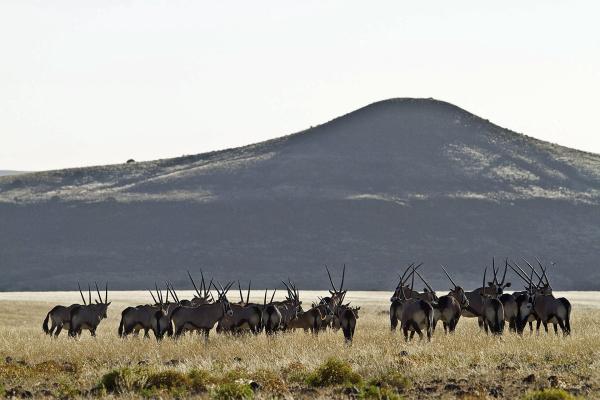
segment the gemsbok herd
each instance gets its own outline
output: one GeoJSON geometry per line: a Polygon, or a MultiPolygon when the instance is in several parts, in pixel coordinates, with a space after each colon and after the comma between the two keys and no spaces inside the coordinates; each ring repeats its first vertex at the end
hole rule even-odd
{"type": "MultiPolygon", "coordinates": [[[[325,267],[332,289],[327,297],[320,298],[305,310],[300,299],[300,292],[290,280],[281,281],[287,294],[284,300],[275,300],[276,289],[270,294],[266,289],[262,302],[250,302],[251,281],[244,296],[241,284],[237,282],[240,301],[233,303],[227,298],[234,281],[223,286],[211,279],[208,285],[202,272],[199,288],[188,270],[188,276],[195,291],[192,299],[181,299],[171,283],[166,282],[163,291],[155,284],[154,291],[149,291],[153,303],[129,307],[122,311],[117,334],[123,338],[143,332],[146,338],[152,333],[158,341],[166,336],[177,339],[182,335],[197,332],[207,339],[213,327],[217,333],[237,335],[247,333],[257,335],[264,331],[269,336],[282,332],[299,329],[316,335],[324,330],[342,331],[346,342],[351,343],[354,336],[360,307],[352,306],[344,300],[348,291],[344,289],[345,269],[344,264],[339,288],[335,285],[329,269],[325,267]]],[[[439,297],[419,271],[422,264],[411,263],[403,272],[392,296],[389,314],[391,330],[401,329],[406,342],[416,334],[422,339],[431,340],[438,322],[442,322],[445,333],[450,334],[454,332],[461,317],[477,318],[480,328],[494,335],[502,335],[507,322],[509,331],[522,335],[527,325],[533,334],[533,321],[538,333],[541,323],[547,333],[549,322],[557,335],[559,326],[564,336],[570,334],[571,304],[566,298],[554,298],[546,269],[536,257],[539,270],[524,259],[528,273],[516,262],[506,259],[501,279],[501,267],[497,268],[493,259],[490,275],[487,266],[483,272],[482,286],[468,292],[454,282],[445,266],[440,267],[451,285],[448,294],[439,297]],[[512,286],[506,279],[509,267],[524,283],[524,290],[507,293],[503,291],[512,286]],[[415,275],[425,286],[423,292],[414,291],[415,275]],[[488,275],[492,279],[486,282],[488,275]]],[[[92,290],[89,284],[87,300],[80,286],[79,290],[83,304],[56,306],[49,311],[43,322],[43,329],[46,334],[57,337],[64,327],[70,337],[79,337],[84,329],[94,336],[101,321],[107,317],[108,302],[108,284],[104,287],[104,299],[99,287],[94,284],[98,298],[92,301],[92,290]]]]}

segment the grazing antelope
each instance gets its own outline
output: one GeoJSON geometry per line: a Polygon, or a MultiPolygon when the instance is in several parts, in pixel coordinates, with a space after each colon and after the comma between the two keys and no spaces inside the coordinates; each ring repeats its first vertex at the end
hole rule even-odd
{"type": "MultiPolygon", "coordinates": [[[[70,316],[73,309],[80,306],[80,304],[74,304],[67,306],[57,305],[48,312],[42,324],[43,331],[48,335],[54,335],[54,337],[58,337],[63,328],[68,331],[70,327],[70,316]],[[51,327],[48,326],[49,320],[51,320],[51,327]]],[[[78,282],[79,291],[84,305],[87,304],[78,282]]],[[[91,304],[91,289],[89,285],[88,286],[89,303],[91,304]]]]}
{"type": "Polygon", "coordinates": [[[487,335],[488,330],[495,335],[501,335],[504,328],[504,311],[503,306],[498,297],[498,292],[490,294],[486,293],[485,286],[485,282],[487,266],[484,271],[483,281],[483,285],[480,291],[480,294],[483,306],[481,315],[483,322],[483,326],[487,335]]]}
{"type": "Polygon", "coordinates": [[[441,267],[443,271],[453,285],[453,287],[447,295],[439,297],[436,306],[434,306],[434,323],[433,330],[434,332],[438,321],[442,320],[445,333],[454,333],[461,316],[462,309],[469,306],[469,302],[462,287],[456,285],[444,266],[441,267]]]}
{"type": "Polygon", "coordinates": [[[97,283],[96,287],[99,299],[93,304],[81,305],[72,309],[70,315],[70,325],[68,333],[70,337],[80,336],[83,329],[89,330],[92,337],[96,336],[96,330],[101,321],[107,317],[107,310],[111,302],[108,302],[107,283],[105,287],[105,297],[103,301],[97,283]]]}
{"type": "Polygon", "coordinates": [[[184,330],[190,327],[203,333],[206,339],[208,339],[210,329],[212,329],[217,322],[222,319],[225,315],[232,316],[233,314],[230,303],[226,296],[227,292],[233,284],[231,281],[224,289],[219,283],[220,289],[213,285],[218,294],[218,298],[214,303],[201,305],[193,307],[187,306],[181,306],[176,308],[171,315],[170,322],[172,325],[175,339],[182,335],[184,330]]]}

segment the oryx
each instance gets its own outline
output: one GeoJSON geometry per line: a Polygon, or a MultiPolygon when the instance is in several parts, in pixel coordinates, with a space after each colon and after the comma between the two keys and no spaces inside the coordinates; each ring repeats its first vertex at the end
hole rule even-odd
{"type": "Polygon", "coordinates": [[[107,317],[107,310],[111,302],[108,302],[108,293],[107,282],[105,288],[105,298],[103,300],[96,282],[96,288],[98,295],[98,299],[95,304],[81,305],[72,309],[70,315],[70,325],[68,333],[70,337],[80,336],[83,329],[89,330],[92,336],[96,336],[96,330],[101,321],[107,317]]]}
{"type": "MultiPolygon", "coordinates": [[[[153,332],[157,340],[161,340],[166,332],[170,335],[169,325],[168,322],[170,313],[179,305],[178,302],[169,303],[169,293],[171,293],[170,285],[166,282],[166,299],[164,299],[162,293],[155,284],[157,297],[155,298],[150,290],[151,297],[155,300],[153,305],[139,305],[135,307],[128,307],[123,311],[118,330],[119,336],[124,338],[132,333],[136,335],[143,329],[145,338],[149,337],[149,331],[153,332]],[[157,321],[162,320],[162,325],[157,321]],[[162,329],[158,330],[161,325],[162,329]]],[[[173,293],[173,300],[177,296],[173,293]]]]}
{"type": "Polygon", "coordinates": [[[244,299],[239,281],[238,282],[238,288],[240,293],[241,301],[230,305],[233,313],[232,315],[225,315],[222,319],[218,321],[216,329],[217,333],[240,333],[244,331],[249,331],[255,334],[261,333],[262,325],[262,305],[257,304],[253,304],[249,302],[251,283],[249,284],[246,296],[246,299],[244,299]]]}
{"type": "Polygon", "coordinates": [[[483,280],[483,285],[480,290],[480,294],[482,305],[482,312],[481,316],[484,328],[486,333],[490,332],[495,335],[501,335],[504,328],[504,311],[503,306],[498,297],[498,291],[493,291],[489,295],[485,289],[485,282],[487,266],[484,271],[483,280]]]}
{"type": "Polygon", "coordinates": [[[207,339],[211,328],[226,315],[232,316],[233,314],[230,303],[226,296],[227,292],[233,284],[231,281],[224,289],[219,283],[220,289],[215,286],[214,287],[218,294],[218,298],[214,303],[208,304],[204,304],[197,306],[181,306],[176,308],[171,315],[170,322],[173,327],[174,336],[179,338],[185,329],[191,328],[202,332],[207,339]]]}
{"type": "Polygon", "coordinates": [[[503,294],[503,290],[511,286],[510,282],[505,283],[504,278],[500,283],[497,278],[497,271],[495,268],[495,262],[493,258],[492,263],[492,267],[494,274],[494,276],[491,282],[487,282],[487,287],[485,284],[481,287],[464,293],[469,302],[469,306],[461,309],[461,315],[468,318],[477,317],[480,328],[484,328],[483,319],[484,297],[481,296],[483,290],[485,296],[499,297],[503,294]]]}
{"type": "MultiPolygon", "coordinates": [[[[75,307],[79,307],[81,304],[74,304],[67,306],[57,305],[48,312],[43,322],[42,327],[44,332],[49,335],[54,335],[54,337],[58,337],[63,328],[68,331],[70,327],[71,312],[75,307]],[[51,327],[48,326],[49,320],[51,320],[51,327]]],[[[78,282],[79,291],[84,305],[87,304],[78,282]]],[[[88,300],[90,304],[92,303],[91,296],[91,289],[88,284],[88,300]]]]}
{"type": "Polygon", "coordinates": [[[445,333],[453,333],[460,319],[462,309],[469,306],[469,302],[462,287],[456,285],[444,266],[442,264],[441,268],[452,284],[453,286],[447,295],[439,297],[437,303],[434,307],[434,332],[438,321],[442,320],[445,333]]]}
{"type": "Polygon", "coordinates": [[[332,317],[333,312],[327,301],[321,298],[319,304],[313,304],[311,309],[297,313],[296,317],[289,321],[288,325],[288,329],[303,329],[305,332],[310,331],[314,334],[318,334],[318,333],[327,317],[332,317]]]}
{"type": "Polygon", "coordinates": [[[273,303],[274,295],[275,297],[276,290],[274,290],[269,303],[267,303],[267,290],[265,290],[264,301],[262,311],[262,324],[264,328],[267,335],[271,335],[280,330],[283,320],[281,312],[276,304],[273,303]]]}
{"type": "MultiPolygon", "coordinates": [[[[427,340],[430,341],[432,337],[434,312],[432,305],[428,301],[421,299],[407,298],[403,290],[399,290],[400,298],[395,300],[398,304],[397,311],[400,315],[400,322],[406,342],[409,340],[409,330],[411,340],[416,332],[422,341],[423,335],[422,331],[426,330],[427,340]]],[[[414,277],[415,269],[413,266],[411,277],[411,285],[410,289],[412,293],[414,285],[414,277]]],[[[406,282],[401,282],[402,285],[406,282]]]]}

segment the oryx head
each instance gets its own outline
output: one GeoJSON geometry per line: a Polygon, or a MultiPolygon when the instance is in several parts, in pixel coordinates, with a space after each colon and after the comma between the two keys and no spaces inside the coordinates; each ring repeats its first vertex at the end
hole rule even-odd
{"type": "MultiPolygon", "coordinates": [[[[489,289],[485,292],[492,294],[495,292],[495,297],[498,297],[502,295],[505,288],[511,287],[511,282],[505,282],[508,265],[508,259],[505,260],[505,267],[502,279],[500,282],[497,275],[500,271],[500,267],[496,270],[495,263],[495,258],[492,258],[493,281],[487,283],[489,289]]],[[[485,280],[483,286],[485,289],[485,280]]]]}
{"type": "Polygon", "coordinates": [[[462,308],[467,308],[469,305],[469,301],[465,294],[464,290],[461,286],[457,286],[443,265],[441,267],[453,286],[450,290],[450,295],[454,297],[459,303],[462,308]]]}
{"type": "Polygon", "coordinates": [[[207,287],[205,283],[202,269],[200,270],[201,274],[201,283],[199,291],[189,271],[187,271],[189,277],[192,283],[195,290],[196,294],[193,298],[190,303],[191,305],[196,306],[213,302],[214,298],[210,292],[211,285],[213,285],[213,281],[212,278],[207,287]]]}
{"type": "Polygon", "coordinates": [[[343,289],[344,280],[345,276],[345,271],[346,267],[344,263],[343,268],[341,283],[339,289],[335,287],[329,270],[327,266],[325,266],[331,285],[333,290],[328,290],[331,296],[329,301],[333,304],[340,304],[340,299],[344,297],[347,291],[343,289]]]}
{"type": "Polygon", "coordinates": [[[282,282],[286,288],[288,295],[287,293],[286,301],[291,304],[293,308],[296,315],[302,311],[301,303],[299,296],[299,292],[294,284],[293,284],[288,277],[288,284],[282,280],[282,282]]]}
{"type": "Polygon", "coordinates": [[[108,291],[107,286],[107,282],[105,285],[105,296],[104,300],[103,300],[97,283],[95,282],[96,289],[97,289],[98,298],[95,302],[98,307],[100,320],[101,319],[107,318],[107,312],[108,306],[112,303],[107,301],[107,296],[108,291]]]}
{"type": "Polygon", "coordinates": [[[226,295],[229,289],[230,289],[234,282],[230,282],[224,287],[218,282],[219,287],[213,284],[213,286],[217,292],[218,296],[215,302],[221,304],[223,309],[223,313],[228,316],[233,316],[233,312],[229,301],[226,295]]]}
{"type": "Polygon", "coordinates": [[[415,267],[414,268],[415,263],[413,262],[408,266],[400,277],[399,282],[395,289],[394,293],[390,299],[391,303],[392,302],[406,298],[406,292],[408,291],[412,297],[412,293],[408,290],[410,290],[407,284],[409,279],[413,276],[414,272],[424,264],[422,262],[415,267]]]}

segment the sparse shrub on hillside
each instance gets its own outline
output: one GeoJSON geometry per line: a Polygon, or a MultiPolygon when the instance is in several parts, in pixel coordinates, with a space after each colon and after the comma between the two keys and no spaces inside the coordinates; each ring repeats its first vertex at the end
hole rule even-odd
{"type": "Polygon", "coordinates": [[[358,384],[362,382],[362,379],[360,375],[353,371],[351,366],[347,361],[343,361],[336,358],[330,358],[314,371],[308,375],[306,382],[309,386],[319,387],[332,386],[346,384],[358,384]]]}
{"type": "Polygon", "coordinates": [[[400,400],[401,396],[397,392],[392,389],[388,387],[379,387],[375,385],[369,384],[361,388],[357,396],[359,399],[372,400],[400,400]]]}
{"type": "Polygon", "coordinates": [[[187,375],[190,381],[191,391],[196,393],[205,391],[208,389],[208,385],[212,384],[215,381],[208,371],[202,370],[192,369],[194,370],[189,371],[187,375]]]}
{"type": "Polygon", "coordinates": [[[527,393],[523,398],[523,400],[576,400],[576,397],[561,389],[543,389],[545,390],[534,391],[527,393]]]}
{"type": "Polygon", "coordinates": [[[279,375],[274,372],[270,370],[263,369],[259,370],[252,374],[252,379],[258,383],[262,391],[273,393],[283,393],[288,392],[288,388],[285,382],[279,375]]]}

